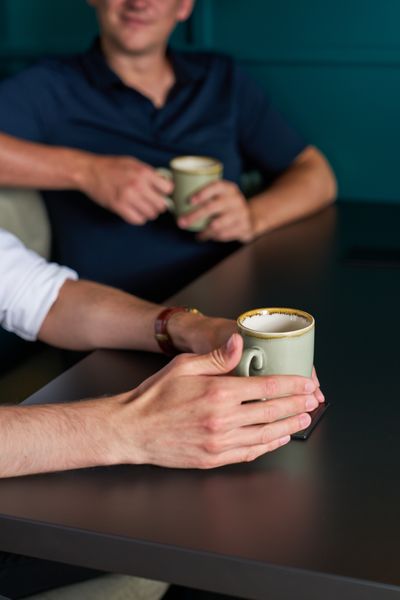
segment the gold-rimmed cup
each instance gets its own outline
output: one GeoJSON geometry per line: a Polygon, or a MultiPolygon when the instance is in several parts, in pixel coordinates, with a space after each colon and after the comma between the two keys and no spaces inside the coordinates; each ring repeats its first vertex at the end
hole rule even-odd
{"type": "MultiPolygon", "coordinates": [[[[160,168],[157,172],[173,180],[174,184],[174,189],[171,198],[166,199],[168,206],[177,219],[178,218],[193,211],[196,208],[191,205],[190,200],[193,195],[204,187],[212,182],[222,178],[223,170],[223,166],[221,162],[215,158],[204,156],[186,155],[188,156],[179,156],[172,159],[169,164],[169,169],[160,168]]],[[[203,230],[207,225],[210,219],[200,219],[186,229],[197,232],[203,230]]]]}
{"type": "Polygon", "coordinates": [[[243,338],[244,345],[242,358],[235,372],[241,376],[284,374],[310,377],[313,369],[314,355],[314,343],[315,321],[312,315],[302,310],[290,308],[261,308],[248,311],[240,315],[237,320],[237,324],[239,332],[243,338]]]}

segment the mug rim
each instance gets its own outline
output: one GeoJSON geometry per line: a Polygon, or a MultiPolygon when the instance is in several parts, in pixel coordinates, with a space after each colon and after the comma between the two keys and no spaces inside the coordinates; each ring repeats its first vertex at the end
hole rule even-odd
{"type": "Polygon", "coordinates": [[[262,308],[252,309],[243,313],[237,318],[236,322],[239,330],[246,334],[259,339],[273,339],[291,337],[295,337],[303,335],[315,327],[315,318],[309,313],[300,309],[296,309],[284,307],[272,307],[270,308],[262,308]],[[294,331],[282,332],[262,332],[256,331],[245,326],[242,321],[246,318],[257,315],[276,314],[296,315],[305,318],[309,323],[303,328],[294,331]]]}
{"type": "Polygon", "coordinates": [[[169,163],[170,168],[174,171],[185,174],[216,174],[222,172],[223,167],[222,162],[217,159],[213,157],[201,155],[181,155],[173,158],[169,163]],[[206,166],[187,169],[177,167],[173,166],[173,163],[181,159],[189,159],[187,158],[196,159],[204,159],[208,161],[212,161],[213,164],[206,166]]]}

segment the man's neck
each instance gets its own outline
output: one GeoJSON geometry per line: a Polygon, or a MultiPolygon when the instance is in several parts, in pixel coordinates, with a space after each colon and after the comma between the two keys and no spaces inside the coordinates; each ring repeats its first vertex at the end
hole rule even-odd
{"type": "Polygon", "coordinates": [[[175,82],[175,75],[172,67],[166,55],[166,48],[158,48],[142,54],[137,54],[133,55],[121,52],[109,46],[103,40],[102,45],[103,51],[108,64],[112,70],[116,73],[126,86],[134,88],[146,96],[158,107],[163,106],[169,91],[175,82]]]}

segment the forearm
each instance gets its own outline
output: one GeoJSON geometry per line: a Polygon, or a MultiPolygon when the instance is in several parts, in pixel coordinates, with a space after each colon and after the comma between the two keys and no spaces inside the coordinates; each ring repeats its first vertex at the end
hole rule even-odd
{"type": "Polygon", "coordinates": [[[0,133],[0,187],[26,187],[40,189],[79,189],[92,155],[82,151],[60,147],[51,147],[43,144],[33,143],[0,133]]]}
{"type": "Polygon", "coordinates": [[[67,280],[63,286],[56,301],[53,305],[43,323],[38,335],[39,339],[52,345],[74,350],[91,350],[97,348],[141,349],[155,351],[159,348],[154,338],[154,320],[160,311],[161,307],[116,289],[85,280],[75,281],[67,280]]]}
{"type": "MultiPolygon", "coordinates": [[[[46,317],[39,331],[39,339],[51,345],[73,350],[92,350],[98,348],[140,349],[141,350],[159,352],[160,348],[154,336],[155,321],[163,307],[110,287],[83,280],[77,281],[67,280],[62,287],[58,297],[46,317]]],[[[201,321],[204,317],[183,312],[174,314],[168,322],[168,331],[176,347],[181,351],[193,350],[193,323],[201,321]]]]}
{"type": "Polygon", "coordinates": [[[113,427],[115,403],[118,402],[118,397],[96,401],[88,401],[59,405],[0,407],[0,477],[8,477],[36,473],[113,464],[117,461],[118,434],[113,427]]]}
{"type": "Polygon", "coordinates": [[[281,175],[267,190],[250,199],[249,203],[254,232],[255,236],[274,229],[318,211],[334,201],[336,194],[336,182],[335,177],[327,161],[319,151],[313,148],[307,148],[286,172],[281,175]]]}

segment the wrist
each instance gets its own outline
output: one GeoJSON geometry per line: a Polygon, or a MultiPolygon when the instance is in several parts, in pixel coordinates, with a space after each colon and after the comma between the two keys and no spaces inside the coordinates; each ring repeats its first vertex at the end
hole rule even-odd
{"type": "Polygon", "coordinates": [[[109,402],[110,409],[108,414],[107,450],[104,464],[108,465],[131,464],[142,464],[146,461],[143,454],[144,444],[140,442],[140,433],[144,428],[135,405],[135,399],[138,393],[136,389],[110,397],[106,402],[109,402]]]}
{"type": "Polygon", "coordinates": [[[113,465],[121,465],[126,464],[135,465],[139,465],[151,462],[146,451],[151,443],[151,435],[153,435],[151,420],[151,414],[147,413],[146,409],[140,401],[143,391],[140,385],[137,388],[112,397],[110,400],[112,404],[112,409],[109,415],[109,441],[108,456],[109,462],[104,464],[113,465]]]}
{"type": "Polygon", "coordinates": [[[70,182],[72,189],[75,189],[87,194],[91,187],[91,183],[94,177],[95,171],[95,167],[98,157],[94,154],[88,152],[77,150],[70,150],[70,167],[69,172],[70,182]]]}
{"type": "Polygon", "coordinates": [[[205,316],[198,312],[182,311],[173,314],[169,319],[167,328],[174,347],[181,352],[193,352],[194,345],[192,338],[194,334],[194,329],[197,330],[195,326],[206,318],[205,316]]]}
{"type": "Polygon", "coordinates": [[[179,306],[164,308],[157,316],[155,322],[155,337],[162,352],[172,357],[179,352],[191,352],[193,347],[190,341],[191,326],[193,325],[193,317],[200,317],[202,316],[197,309],[193,308],[179,306]]]}
{"type": "Polygon", "coordinates": [[[250,218],[253,240],[270,229],[270,226],[268,220],[268,214],[269,212],[266,205],[268,204],[267,192],[263,192],[263,195],[255,196],[249,200],[250,218]]]}

